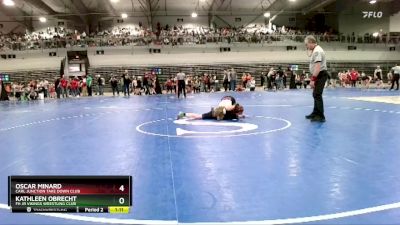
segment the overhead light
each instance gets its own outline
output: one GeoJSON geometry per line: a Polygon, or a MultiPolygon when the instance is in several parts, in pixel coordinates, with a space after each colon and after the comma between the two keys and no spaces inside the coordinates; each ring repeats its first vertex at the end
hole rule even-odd
{"type": "Polygon", "coordinates": [[[195,12],[194,11],[191,15],[191,17],[195,18],[196,17],[199,15],[195,12]]]}
{"type": "Polygon", "coordinates": [[[16,3],[12,0],[3,0],[3,4],[6,6],[14,6],[15,4],[16,3]]]}
{"type": "Polygon", "coordinates": [[[110,0],[110,2],[114,3],[118,3],[120,1],[118,0],[110,0]]]}
{"type": "Polygon", "coordinates": [[[296,2],[296,0],[288,0],[291,2],[296,2]]]}
{"type": "Polygon", "coordinates": [[[270,12],[266,12],[264,13],[264,17],[270,18],[269,17],[271,16],[270,12]]]}
{"type": "Polygon", "coordinates": [[[370,0],[369,2],[370,4],[374,4],[378,1],[376,0],[370,0]]]}
{"type": "Polygon", "coordinates": [[[206,2],[206,0],[200,0],[200,2],[206,2]]]}
{"type": "Polygon", "coordinates": [[[122,13],[121,16],[123,19],[127,18],[129,16],[125,13],[122,13]]]}
{"type": "Polygon", "coordinates": [[[40,22],[44,23],[48,20],[44,17],[40,17],[39,20],[40,22]]]}

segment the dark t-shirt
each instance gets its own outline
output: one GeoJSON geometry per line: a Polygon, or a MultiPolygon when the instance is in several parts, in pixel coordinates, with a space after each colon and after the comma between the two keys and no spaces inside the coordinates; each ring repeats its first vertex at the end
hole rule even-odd
{"type": "Polygon", "coordinates": [[[111,82],[110,82],[112,87],[117,87],[118,85],[118,80],[114,79],[115,80],[111,80],[111,82]]]}
{"type": "Polygon", "coordinates": [[[127,76],[124,76],[123,79],[125,85],[127,85],[131,83],[131,79],[127,76]]]}
{"type": "Polygon", "coordinates": [[[55,82],[55,86],[57,89],[59,85],[61,80],[59,77],[58,80],[57,78],[55,82]]]}
{"type": "Polygon", "coordinates": [[[148,86],[149,84],[148,79],[149,78],[145,77],[143,79],[143,84],[144,86],[148,86]]]}
{"type": "MultiPolygon", "coordinates": [[[[235,113],[231,111],[227,111],[225,115],[224,116],[223,120],[235,120],[239,119],[238,115],[235,113]]],[[[202,119],[205,120],[217,120],[217,118],[213,116],[213,114],[211,110],[210,112],[202,114],[202,119]]]]}
{"type": "Polygon", "coordinates": [[[284,72],[282,70],[278,70],[277,73],[280,78],[282,78],[284,76],[284,72]]]}

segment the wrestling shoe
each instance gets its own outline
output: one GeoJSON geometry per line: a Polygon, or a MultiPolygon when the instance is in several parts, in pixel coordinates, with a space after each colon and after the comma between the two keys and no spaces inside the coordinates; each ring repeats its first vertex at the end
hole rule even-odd
{"type": "Polygon", "coordinates": [[[312,119],[316,116],[314,114],[311,114],[304,117],[307,119],[312,119]]]}
{"type": "Polygon", "coordinates": [[[177,116],[177,120],[182,119],[185,117],[185,113],[183,112],[179,112],[177,116]]]}

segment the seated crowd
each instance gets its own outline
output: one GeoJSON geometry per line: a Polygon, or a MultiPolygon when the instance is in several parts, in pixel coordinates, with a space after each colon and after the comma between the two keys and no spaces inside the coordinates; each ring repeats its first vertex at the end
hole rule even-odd
{"type": "Polygon", "coordinates": [[[161,26],[159,22],[154,31],[139,24],[138,26],[129,25],[113,27],[112,29],[93,33],[80,32],[62,27],[49,27],[43,30],[24,34],[0,34],[0,51],[15,50],[49,49],[52,48],[66,48],[75,46],[86,47],[117,46],[124,46],[133,45],[140,46],[152,44],[161,45],[169,45],[174,46],[188,44],[225,43],[239,42],[254,43],[258,43],[288,40],[303,42],[305,35],[312,34],[318,36],[320,41],[336,41],[353,43],[358,42],[366,43],[379,42],[384,43],[388,42],[399,43],[399,37],[390,37],[385,34],[380,34],[376,37],[371,34],[365,34],[364,36],[348,35],[341,34],[337,35],[331,32],[319,33],[315,33],[307,31],[301,31],[293,28],[277,27],[274,24],[272,27],[261,25],[253,25],[245,27],[225,27],[221,28],[201,27],[196,27],[192,28],[180,26],[161,26]]]}

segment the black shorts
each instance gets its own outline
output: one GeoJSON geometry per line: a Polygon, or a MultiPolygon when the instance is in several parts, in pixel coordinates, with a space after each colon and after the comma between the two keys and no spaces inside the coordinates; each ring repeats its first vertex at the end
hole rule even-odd
{"type": "Polygon", "coordinates": [[[203,120],[212,119],[216,119],[218,118],[214,117],[212,111],[210,111],[210,112],[202,114],[202,118],[203,120]]]}
{"type": "MultiPolygon", "coordinates": [[[[233,120],[237,120],[239,119],[237,115],[235,113],[231,111],[227,111],[227,112],[222,120],[229,120],[229,121],[233,120]]],[[[205,120],[217,120],[217,118],[213,116],[213,112],[211,110],[210,112],[202,114],[202,119],[205,120]]]]}
{"type": "Polygon", "coordinates": [[[362,79],[363,81],[371,79],[367,76],[364,77],[362,77],[362,79]]]}

